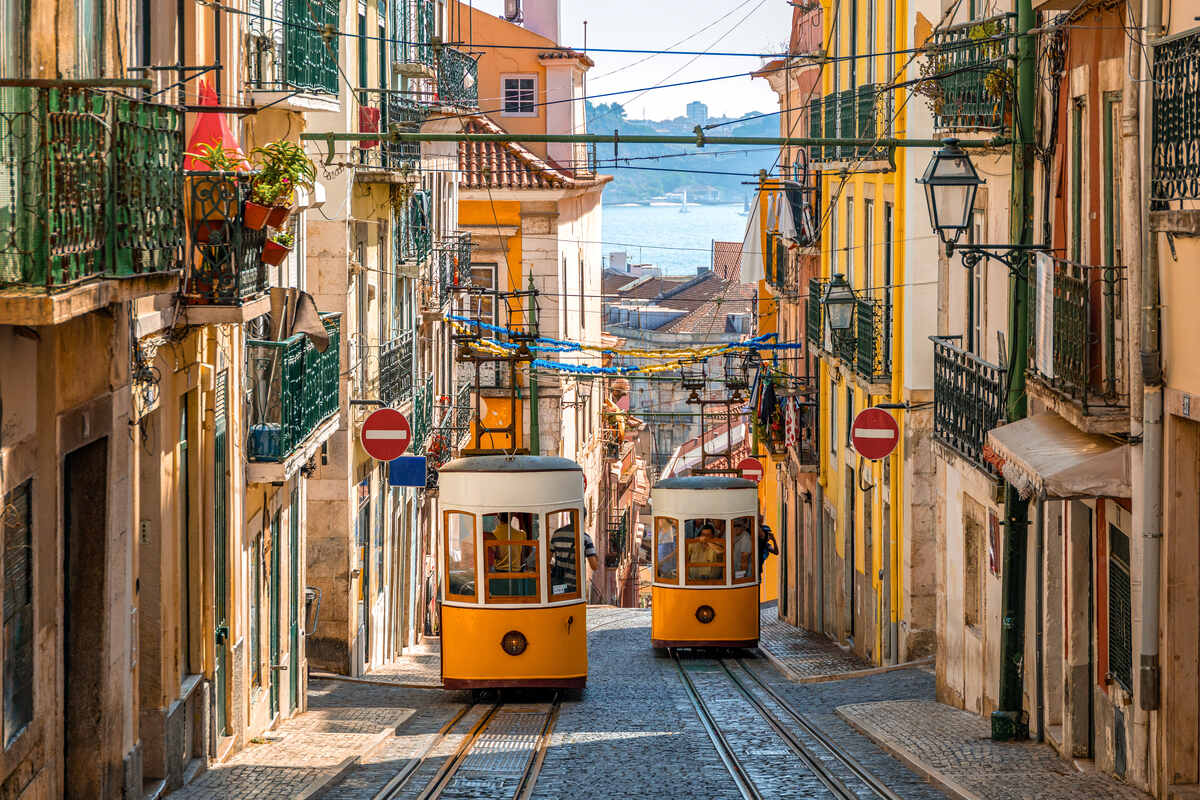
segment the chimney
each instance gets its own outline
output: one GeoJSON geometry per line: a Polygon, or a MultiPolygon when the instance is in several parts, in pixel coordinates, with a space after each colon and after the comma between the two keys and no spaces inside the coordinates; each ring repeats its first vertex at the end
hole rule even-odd
{"type": "Polygon", "coordinates": [[[561,0],[523,0],[524,12],[524,27],[551,40],[556,44],[560,44],[561,0]]]}

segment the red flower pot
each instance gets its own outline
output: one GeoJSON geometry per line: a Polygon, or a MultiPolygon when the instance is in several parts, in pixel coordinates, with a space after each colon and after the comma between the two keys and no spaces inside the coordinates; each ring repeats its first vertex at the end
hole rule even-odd
{"type": "Polygon", "coordinates": [[[244,203],[243,216],[243,224],[245,228],[252,230],[260,230],[266,225],[269,215],[272,211],[271,207],[248,201],[244,203]]]}
{"type": "Polygon", "coordinates": [[[267,240],[264,244],[261,256],[261,261],[272,266],[279,266],[286,258],[291,249],[286,247],[272,240],[267,240]]]}
{"type": "Polygon", "coordinates": [[[270,212],[266,219],[266,224],[274,228],[279,228],[283,226],[292,212],[292,208],[288,206],[272,206],[270,212]]]}

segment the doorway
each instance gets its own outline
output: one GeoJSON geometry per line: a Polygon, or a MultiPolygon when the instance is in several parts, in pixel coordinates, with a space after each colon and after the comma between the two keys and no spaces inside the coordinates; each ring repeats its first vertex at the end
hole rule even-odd
{"type": "Polygon", "coordinates": [[[280,689],[279,684],[279,672],[276,667],[280,660],[280,546],[281,542],[280,529],[280,511],[277,510],[271,517],[270,532],[271,563],[270,568],[268,607],[269,611],[269,701],[270,715],[273,719],[279,712],[280,689]]]}
{"type": "Polygon", "coordinates": [[[108,780],[119,781],[119,775],[107,776],[103,743],[118,741],[118,731],[106,729],[106,677],[109,616],[102,610],[109,608],[105,592],[107,580],[107,438],[102,438],[67,455],[64,460],[64,477],[63,628],[64,798],[108,797],[114,788],[108,780]]]}
{"type": "Polygon", "coordinates": [[[845,611],[847,635],[852,644],[856,634],[855,617],[856,606],[855,577],[856,570],[855,545],[856,497],[855,474],[854,467],[847,467],[845,481],[845,497],[846,517],[844,529],[844,551],[845,555],[844,564],[846,606],[845,611]]]}
{"type": "Polygon", "coordinates": [[[299,708],[300,702],[300,651],[298,618],[300,571],[299,567],[300,555],[300,508],[298,487],[293,487],[290,500],[289,523],[289,598],[288,603],[289,629],[289,711],[294,714],[299,708]]]}

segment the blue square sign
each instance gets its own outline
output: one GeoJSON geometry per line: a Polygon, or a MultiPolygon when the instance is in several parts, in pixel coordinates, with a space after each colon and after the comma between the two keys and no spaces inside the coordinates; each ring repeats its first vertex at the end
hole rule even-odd
{"type": "Polygon", "coordinates": [[[423,456],[401,456],[389,462],[389,485],[393,487],[425,487],[427,476],[427,459],[423,456]]]}

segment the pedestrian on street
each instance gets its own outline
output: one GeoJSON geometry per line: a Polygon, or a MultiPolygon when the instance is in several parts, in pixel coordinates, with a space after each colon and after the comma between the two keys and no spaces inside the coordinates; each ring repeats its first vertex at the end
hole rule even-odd
{"type": "Polygon", "coordinates": [[[762,569],[769,554],[779,555],[779,551],[777,542],[770,527],[765,524],[763,515],[760,513],[758,517],[759,525],[759,577],[761,581],[762,569]]]}

